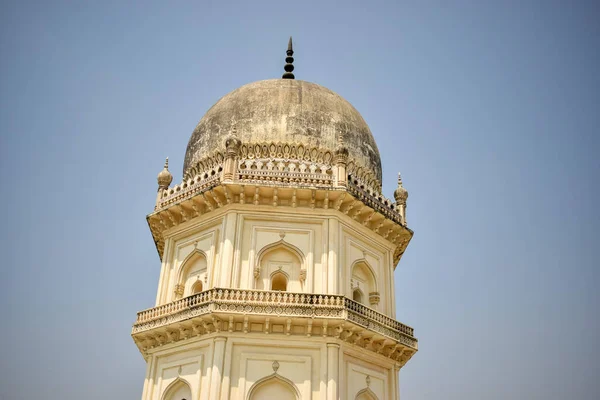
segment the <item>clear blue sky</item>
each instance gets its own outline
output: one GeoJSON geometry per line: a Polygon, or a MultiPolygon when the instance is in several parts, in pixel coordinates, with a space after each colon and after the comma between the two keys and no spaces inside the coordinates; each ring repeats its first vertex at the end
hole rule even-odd
{"type": "Polygon", "coordinates": [[[414,327],[421,349],[400,374],[403,400],[600,399],[600,311],[598,246],[600,219],[595,204],[600,196],[600,6],[594,1],[407,1],[385,2],[267,1],[123,2],[3,1],[0,7],[0,157],[2,203],[0,301],[0,399],[140,399],[146,365],[129,335],[137,311],[154,305],[160,263],[144,218],[154,205],[157,175],[167,155],[178,182],[187,141],[198,120],[217,99],[244,83],[281,76],[288,36],[295,36],[296,78],[318,83],[341,94],[361,112],[376,137],[384,164],[384,193],[391,197],[399,170],[409,191],[408,222],[416,234],[396,271],[398,319],[414,327]]]}

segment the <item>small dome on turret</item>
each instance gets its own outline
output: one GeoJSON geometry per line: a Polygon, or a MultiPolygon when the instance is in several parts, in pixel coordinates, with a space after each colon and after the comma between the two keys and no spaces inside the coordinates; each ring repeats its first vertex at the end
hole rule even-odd
{"type": "Polygon", "coordinates": [[[157,180],[159,187],[163,189],[168,188],[171,183],[173,179],[173,175],[169,172],[168,167],[168,158],[167,156],[164,166],[163,170],[158,174],[157,179],[157,180]]]}
{"type": "Polygon", "coordinates": [[[402,179],[400,173],[398,175],[398,186],[396,190],[394,192],[394,197],[397,203],[405,203],[408,197],[408,191],[403,187],[402,183],[402,179]]]}

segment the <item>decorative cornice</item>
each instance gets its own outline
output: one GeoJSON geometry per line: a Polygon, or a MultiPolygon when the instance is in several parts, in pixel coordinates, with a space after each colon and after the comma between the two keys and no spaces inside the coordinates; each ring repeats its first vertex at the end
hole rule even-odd
{"type": "Polygon", "coordinates": [[[337,211],[349,217],[395,245],[394,261],[397,265],[414,233],[402,224],[400,216],[396,213],[392,202],[380,196],[376,196],[353,184],[345,188],[330,187],[326,188],[302,187],[298,185],[291,187],[279,184],[275,182],[265,183],[237,182],[230,184],[222,183],[217,177],[210,181],[201,180],[183,188],[179,191],[175,190],[165,200],[163,208],[159,208],[146,217],[161,259],[164,249],[164,232],[182,223],[231,205],[270,206],[280,209],[320,209],[337,211]]]}

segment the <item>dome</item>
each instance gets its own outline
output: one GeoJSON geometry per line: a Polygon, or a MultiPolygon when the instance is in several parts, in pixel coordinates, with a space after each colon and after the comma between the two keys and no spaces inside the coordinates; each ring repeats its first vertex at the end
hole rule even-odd
{"type": "Polygon", "coordinates": [[[233,134],[245,145],[285,144],[317,149],[333,153],[340,148],[340,138],[348,152],[348,172],[376,181],[376,186],[381,187],[381,163],[378,148],[367,124],[357,110],[343,98],[330,90],[314,83],[291,79],[272,79],[247,84],[229,93],[219,100],[202,118],[190,138],[185,156],[183,172],[185,178],[189,178],[198,171],[197,165],[204,160],[224,151],[226,138],[233,134]]]}

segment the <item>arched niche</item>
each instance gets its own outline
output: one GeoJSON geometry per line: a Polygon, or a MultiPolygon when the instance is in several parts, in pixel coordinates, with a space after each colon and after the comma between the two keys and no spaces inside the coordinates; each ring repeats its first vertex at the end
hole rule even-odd
{"type": "Polygon", "coordinates": [[[188,383],[180,378],[178,378],[168,386],[163,395],[161,400],[192,400],[192,396],[191,389],[188,383]]]}
{"type": "Polygon", "coordinates": [[[304,271],[305,261],[305,257],[299,249],[292,245],[287,243],[282,240],[273,244],[264,247],[257,255],[257,264],[254,271],[255,287],[260,290],[281,290],[285,280],[285,291],[298,292],[303,291],[304,279],[306,275],[304,271]],[[273,289],[273,283],[276,283],[276,288],[273,289]]]}
{"type": "Polygon", "coordinates": [[[364,302],[364,294],[361,289],[357,288],[356,287],[353,291],[352,295],[352,299],[357,302],[362,303],[364,302]]]}
{"type": "Polygon", "coordinates": [[[301,398],[300,393],[296,386],[289,380],[275,373],[258,381],[251,387],[248,393],[248,400],[262,400],[266,399],[289,400],[298,400],[301,398]]]}
{"type": "Polygon", "coordinates": [[[371,307],[376,308],[379,302],[380,297],[376,277],[372,267],[363,259],[355,261],[351,268],[351,296],[354,300],[371,307]],[[360,297],[360,301],[356,299],[360,297]]]}
{"type": "Polygon", "coordinates": [[[357,393],[355,400],[379,400],[378,398],[372,390],[368,388],[365,388],[357,393]]]}
{"type": "Polygon", "coordinates": [[[207,277],[207,258],[205,253],[196,249],[189,255],[185,259],[181,264],[177,276],[176,284],[174,289],[175,293],[175,298],[180,298],[185,297],[206,289],[207,277]]]}
{"type": "Polygon", "coordinates": [[[202,280],[198,279],[192,284],[191,289],[191,294],[194,294],[199,293],[203,291],[204,284],[203,284],[202,280]]]}

